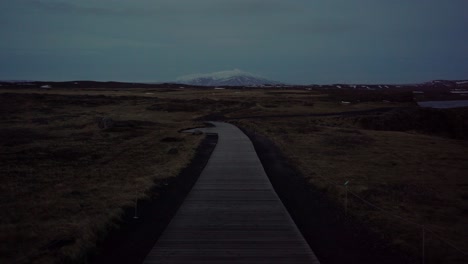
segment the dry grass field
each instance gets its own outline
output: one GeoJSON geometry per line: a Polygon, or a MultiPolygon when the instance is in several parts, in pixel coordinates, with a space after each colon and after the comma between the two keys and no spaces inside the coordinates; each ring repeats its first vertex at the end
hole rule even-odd
{"type": "Polygon", "coordinates": [[[344,207],[345,195],[344,183],[348,181],[349,191],[358,196],[348,195],[348,211],[350,215],[368,224],[378,233],[396,246],[414,255],[420,254],[421,247],[422,225],[435,232],[426,231],[426,242],[427,258],[433,260],[427,263],[464,263],[467,259],[451,247],[441,241],[438,235],[462,250],[468,248],[467,234],[468,216],[468,179],[465,174],[468,169],[468,159],[465,154],[468,148],[468,142],[405,132],[371,131],[354,128],[346,128],[312,125],[313,121],[302,118],[291,119],[251,120],[238,122],[241,126],[248,127],[266,135],[277,143],[289,159],[307,179],[309,183],[317,188],[344,207]],[[374,205],[382,208],[385,212],[375,208],[374,205]]]}
{"type": "MultiPolygon", "coordinates": [[[[320,190],[344,209],[345,205],[346,188],[344,184],[348,181],[348,215],[369,226],[386,241],[417,259],[422,255],[422,232],[424,226],[425,253],[426,263],[466,263],[468,247],[468,180],[467,176],[468,166],[468,141],[449,138],[466,138],[468,121],[465,109],[440,111],[436,110],[422,114],[410,107],[412,103],[367,102],[344,106],[332,101],[321,101],[311,105],[320,106],[318,111],[323,113],[326,106],[329,112],[342,112],[344,107],[351,110],[364,109],[392,104],[403,109],[376,116],[296,117],[286,117],[274,116],[267,118],[240,119],[233,121],[238,125],[258,132],[273,140],[282,150],[291,163],[306,177],[311,186],[320,190]],[[370,119],[378,130],[363,129],[370,119]],[[408,112],[423,116],[418,118],[401,115],[408,112]],[[414,122],[410,125],[404,124],[414,122]]],[[[290,105],[287,101],[282,103],[283,107],[290,105]]]]}
{"type": "MultiPolygon", "coordinates": [[[[363,116],[306,116],[311,114],[334,113],[382,108],[406,108],[415,106],[406,93],[349,95],[324,91],[290,90],[206,89],[55,89],[45,90],[23,89],[0,89],[0,171],[0,185],[2,217],[0,221],[0,263],[39,263],[80,262],[109,229],[117,224],[124,207],[132,207],[137,199],[143,199],[151,187],[169,177],[174,177],[190,160],[202,137],[177,133],[181,129],[200,125],[199,119],[204,116],[223,118],[267,136],[279,146],[289,160],[308,180],[310,184],[341,205],[344,205],[344,182],[349,181],[348,214],[367,224],[388,241],[410,254],[419,255],[421,250],[421,223],[427,227],[426,238],[427,263],[463,263],[467,258],[436,237],[441,237],[463,251],[468,250],[468,177],[467,142],[440,134],[414,129],[393,132],[379,125],[379,130],[363,129],[363,116]],[[108,116],[114,120],[114,128],[99,129],[97,119],[108,116]],[[383,209],[385,213],[361,201],[361,198],[383,209]],[[389,214],[411,220],[406,222],[389,214]]],[[[372,123],[380,119],[376,114],[372,123]]]]}
{"type": "Polygon", "coordinates": [[[0,185],[2,216],[0,220],[0,263],[54,263],[84,260],[85,255],[106,232],[116,224],[125,207],[133,207],[136,199],[144,199],[149,189],[168,177],[174,177],[190,160],[201,137],[181,134],[177,130],[197,125],[183,112],[168,112],[150,110],[159,101],[153,98],[130,96],[114,96],[75,94],[57,91],[58,94],[20,94],[0,93],[0,141],[0,168],[1,172],[0,185]],[[115,127],[104,129],[99,128],[97,119],[107,117],[114,119],[115,127]]]}

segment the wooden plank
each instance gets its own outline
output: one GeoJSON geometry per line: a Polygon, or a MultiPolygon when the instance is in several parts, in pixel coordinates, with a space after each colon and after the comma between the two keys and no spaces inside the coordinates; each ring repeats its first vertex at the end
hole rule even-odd
{"type": "Polygon", "coordinates": [[[213,122],[217,127],[203,129],[209,133],[218,133],[219,137],[218,144],[202,174],[171,222],[146,258],[144,263],[301,263],[320,263],[309,247],[271,185],[252,144],[246,135],[235,126],[225,123],[213,122]]]}

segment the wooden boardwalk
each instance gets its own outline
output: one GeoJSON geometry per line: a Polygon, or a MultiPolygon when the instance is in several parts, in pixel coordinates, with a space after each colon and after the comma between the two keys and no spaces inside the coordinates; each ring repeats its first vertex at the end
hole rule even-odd
{"type": "Polygon", "coordinates": [[[213,122],[217,127],[202,129],[208,133],[218,133],[219,137],[218,143],[208,163],[197,182],[172,220],[145,260],[144,264],[157,263],[319,263],[272,187],[252,144],[248,137],[235,126],[225,123],[213,122]]]}

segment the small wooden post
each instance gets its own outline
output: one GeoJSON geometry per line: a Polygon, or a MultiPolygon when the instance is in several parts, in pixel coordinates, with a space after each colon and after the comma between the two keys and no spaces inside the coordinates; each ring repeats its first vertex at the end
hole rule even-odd
{"type": "Polygon", "coordinates": [[[348,185],[349,181],[347,181],[344,183],[345,189],[345,216],[347,216],[348,206],[348,185]]]}
{"type": "Polygon", "coordinates": [[[138,199],[136,196],[135,201],[135,214],[133,218],[136,219],[138,219],[139,218],[137,214],[137,207],[138,203],[138,199]]]}
{"type": "Polygon", "coordinates": [[[423,224],[422,229],[422,264],[425,264],[425,228],[423,224]]]}

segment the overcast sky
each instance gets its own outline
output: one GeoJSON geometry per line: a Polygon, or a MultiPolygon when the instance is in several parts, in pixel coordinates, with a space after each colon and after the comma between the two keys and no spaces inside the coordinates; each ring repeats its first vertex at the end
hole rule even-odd
{"type": "Polygon", "coordinates": [[[76,80],[80,79],[138,81],[171,81],[182,75],[237,69],[264,76],[274,80],[292,83],[404,83],[425,81],[435,79],[468,79],[468,0],[251,0],[0,0],[0,79],[57,80],[76,80]]]}

